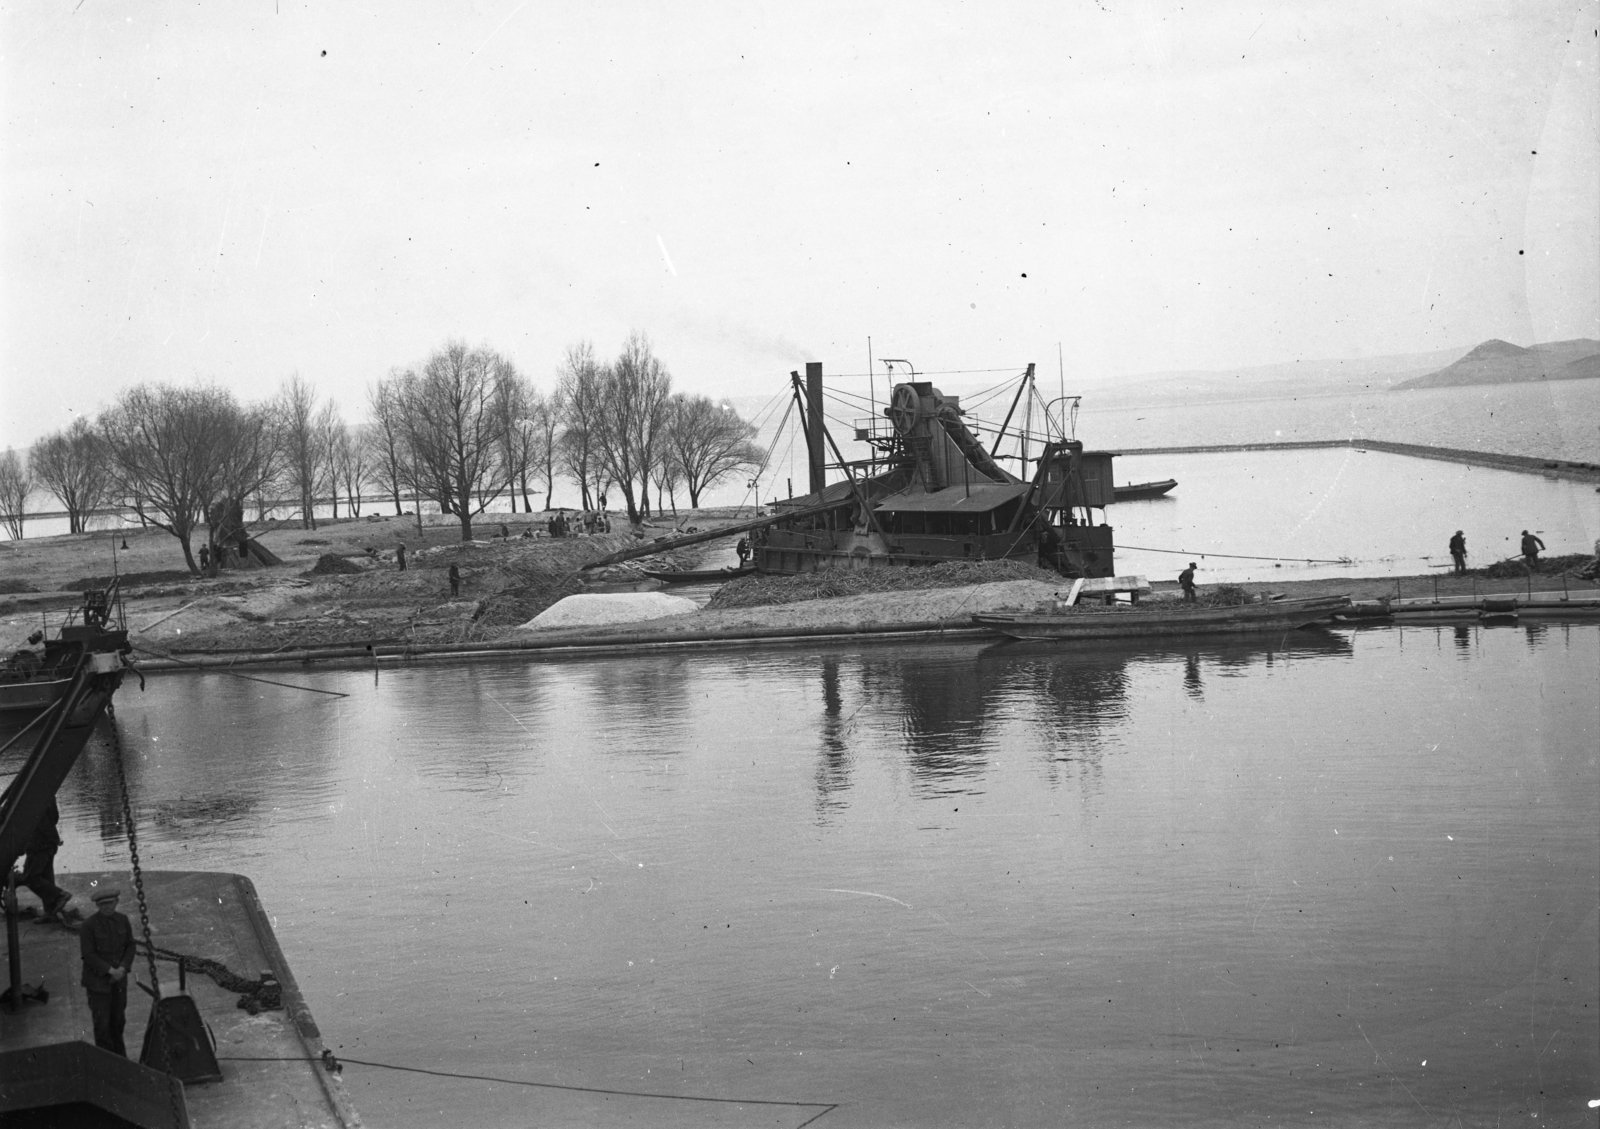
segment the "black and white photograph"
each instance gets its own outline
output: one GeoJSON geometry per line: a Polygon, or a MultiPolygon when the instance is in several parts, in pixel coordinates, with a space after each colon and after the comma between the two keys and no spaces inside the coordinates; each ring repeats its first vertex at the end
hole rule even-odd
{"type": "Polygon", "coordinates": [[[1231,1127],[1600,1127],[1600,0],[650,3],[13,0],[0,4],[0,888],[7,968],[0,989],[0,1126],[171,1129],[1231,1127]]]}

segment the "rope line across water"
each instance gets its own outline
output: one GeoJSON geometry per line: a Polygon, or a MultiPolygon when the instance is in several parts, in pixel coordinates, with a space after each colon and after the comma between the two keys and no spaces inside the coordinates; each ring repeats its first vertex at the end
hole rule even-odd
{"type": "Polygon", "coordinates": [[[1259,556],[1190,550],[1176,550],[1124,545],[1118,545],[1117,549],[1200,557],[1220,557],[1232,559],[1271,561],[1293,561],[1311,564],[1319,563],[1328,564],[1354,564],[1358,562],[1351,558],[1326,559],[1304,558],[1285,556],[1259,556]]]}
{"type": "MultiPolygon", "coordinates": [[[[338,1063],[455,1079],[481,1081],[509,1085],[595,1094],[725,1104],[820,1108],[821,1112],[796,1128],[801,1129],[839,1107],[838,1103],[700,1096],[582,1086],[516,1079],[399,1065],[338,1056],[338,1063]]],[[[246,1062],[289,1062],[302,1063],[308,1061],[302,1057],[245,1056],[219,1056],[219,1061],[246,1062]]]]}

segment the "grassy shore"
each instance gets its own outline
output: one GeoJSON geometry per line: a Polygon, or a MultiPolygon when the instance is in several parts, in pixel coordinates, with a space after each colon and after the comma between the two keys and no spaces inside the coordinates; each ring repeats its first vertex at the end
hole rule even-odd
{"type": "MultiPolygon", "coordinates": [[[[564,596],[581,592],[650,590],[661,585],[643,576],[644,568],[694,568],[719,542],[584,573],[581,565],[643,540],[669,536],[679,524],[706,530],[737,519],[735,511],[703,511],[640,531],[554,540],[544,536],[544,515],[490,515],[474,527],[486,539],[462,543],[457,522],[426,516],[420,533],[414,517],[374,517],[319,523],[317,530],[278,527],[259,538],[284,564],[198,580],[187,575],[175,539],[158,531],[98,532],[0,544],[0,651],[22,647],[28,634],[78,603],[81,589],[117,571],[126,578],[124,592],[131,639],[145,657],[287,654],[341,647],[417,648],[510,642],[535,636],[519,626],[564,596]],[[446,571],[455,562],[462,576],[461,595],[451,596],[446,571]],[[397,569],[396,548],[407,547],[408,569],[397,569]]],[[[935,568],[789,578],[746,578],[698,612],[646,622],[541,634],[539,638],[642,640],[734,632],[853,632],[962,625],[974,611],[1036,609],[1068,585],[1061,577],[1014,562],[961,562],[935,568]]],[[[1554,570],[1534,575],[1446,574],[1373,578],[1351,577],[1247,585],[1252,593],[1303,597],[1344,594],[1358,600],[1390,596],[1417,597],[1569,590],[1594,593],[1600,586],[1554,570]]],[[[1176,582],[1157,581],[1150,599],[1177,599],[1176,582]]]]}

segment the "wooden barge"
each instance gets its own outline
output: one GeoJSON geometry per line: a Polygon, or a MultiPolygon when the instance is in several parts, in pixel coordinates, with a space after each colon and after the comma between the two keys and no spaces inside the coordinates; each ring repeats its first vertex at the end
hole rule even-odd
{"type": "Polygon", "coordinates": [[[1236,635],[1292,631],[1326,619],[1351,605],[1348,597],[1343,595],[1297,600],[1270,601],[1228,606],[1205,606],[1174,604],[1163,606],[1074,607],[1047,614],[979,614],[972,617],[975,624],[1017,639],[1066,641],[1116,639],[1156,639],[1211,635],[1236,635]]]}

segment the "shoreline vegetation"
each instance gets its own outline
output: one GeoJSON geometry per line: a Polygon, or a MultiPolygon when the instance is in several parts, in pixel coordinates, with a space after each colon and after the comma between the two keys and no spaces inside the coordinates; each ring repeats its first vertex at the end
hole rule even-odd
{"type": "MultiPolygon", "coordinates": [[[[357,664],[447,655],[605,651],[731,642],[974,635],[971,613],[1038,609],[1069,584],[1064,578],[1017,561],[950,562],[921,568],[743,578],[720,586],[705,607],[691,613],[630,623],[541,631],[520,626],[564,597],[576,593],[662,590],[644,570],[691,570],[730,547],[722,540],[585,572],[580,566],[640,541],[631,531],[551,540],[542,514],[506,514],[484,524],[496,537],[463,543],[451,515],[427,515],[419,538],[415,515],[323,521],[315,532],[285,527],[259,535],[283,564],[198,579],[171,568],[172,540],[159,530],[91,532],[13,542],[0,552],[0,650],[24,647],[28,635],[79,604],[82,588],[103,586],[116,562],[135,660],[146,670],[247,665],[357,664]],[[461,595],[451,596],[447,576],[452,563],[461,574],[461,595]],[[397,569],[397,545],[407,547],[407,569],[397,569]]],[[[1555,591],[1600,593],[1600,587],[1575,575],[1587,556],[1544,559],[1536,575],[1502,561],[1466,574],[1280,581],[1246,586],[1252,594],[1301,598],[1331,594],[1363,599],[1555,591]]],[[[641,531],[650,539],[732,523],[747,512],[704,510],[641,531]]],[[[1149,601],[1179,599],[1176,581],[1155,579],[1149,601]]]]}

